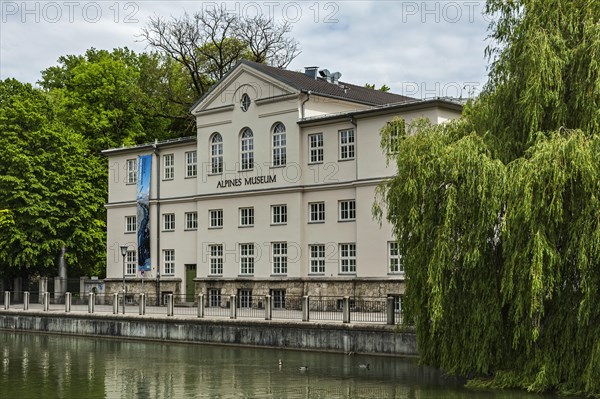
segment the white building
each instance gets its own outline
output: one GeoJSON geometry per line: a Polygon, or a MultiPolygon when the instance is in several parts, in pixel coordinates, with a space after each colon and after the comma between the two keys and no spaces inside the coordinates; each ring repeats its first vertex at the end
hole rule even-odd
{"type": "Polygon", "coordinates": [[[250,304],[253,296],[272,294],[275,302],[286,295],[383,297],[403,294],[403,266],[397,255],[390,225],[374,220],[371,211],[376,186],[396,171],[387,166],[380,145],[380,129],[392,118],[399,116],[408,121],[424,117],[437,124],[459,116],[461,109],[460,103],[444,99],[418,100],[340,82],[339,75],[309,67],[303,74],[246,61],[236,66],[191,109],[197,120],[197,137],[104,151],[109,160],[108,230],[106,291],[122,291],[123,263],[119,247],[128,244],[125,275],[129,292],[140,290],[142,279],[137,267],[137,238],[136,201],[138,155],[151,155],[152,163],[149,200],[150,270],[144,273],[144,291],[148,293],[207,294],[211,305],[219,304],[221,296],[238,295],[243,306],[250,304]]]}

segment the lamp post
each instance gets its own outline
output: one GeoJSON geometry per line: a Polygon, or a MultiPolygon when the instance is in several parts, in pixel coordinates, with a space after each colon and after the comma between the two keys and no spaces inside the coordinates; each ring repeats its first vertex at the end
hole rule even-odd
{"type": "Polygon", "coordinates": [[[125,264],[128,246],[124,245],[122,245],[121,247],[120,245],[121,254],[123,258],[123,314],[125,314],[125,295],[126,291],[125,280],[126,264],[125,264]]]}

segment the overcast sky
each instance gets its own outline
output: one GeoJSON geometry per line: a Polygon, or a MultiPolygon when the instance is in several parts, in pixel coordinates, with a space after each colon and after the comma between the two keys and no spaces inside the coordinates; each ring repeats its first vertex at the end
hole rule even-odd
{"type": "Polygon", "coordinates": [[[69,0],[29,2],[0,0],[0,79],[12,77],[25,82],[35,83],[41,76],[40,71],[56,64],[59,55],[82,54],[90,47],[112,50],[117,47],[128,47],[136,51],[144,51],[147,47],[137,36],[150,15],[179,16],[186,11],[191,14],[208,7],[220,6],[242,15],[252,16],[259,12],[280,21],[287,20],[293,24],[292,34],[300,44],[302,52],[288,68],[301,71],[306,66],[315,66],[342,73],[342,81],[362,85],[368,82],[378,85],[387,84],[393,92],[419,98],[442,96],[463,97],[479,92],[486,80],[486,60],[484,56],[488,22],[483,13],[485,1],[247,1],[233,2],[183,1],[79,1],[69,0]]]}

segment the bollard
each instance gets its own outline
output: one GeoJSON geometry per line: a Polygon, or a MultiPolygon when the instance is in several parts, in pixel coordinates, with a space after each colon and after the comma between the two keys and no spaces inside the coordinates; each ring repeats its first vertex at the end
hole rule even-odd
{"type": "Polygon", "coordinates": [[[236,311],[237,310],[236,297],[235,295],[231,295],[230,298],[230,319],[236,319],[237,316],[236,311]]]}
{"type": "Polygon", "coordinates": [[[28,310],[29,308],[30,297],[30,293],[29,291],[25,291],[24,293],[23,304],[23,308],[24,310],[28,310]]]}
{"type": "Polygon", "coordinates": [[[272,299],[271,295],[266,295],[265,298],[265,320],[271,320],[272,318],[272,304],[271,299],[272,299]]]}
{"type": "Polygon", "coordinates": [[[65,295],[65,312],[67,312],[67,313],[71,311],[71,294],[70,292],[66,292],[65,295]]]}
{"type": "Polygon", "coordinates": [[[302,321],[307,322],[310,320],[309,313],[309,296],[303,296],[302,307],[302,321]]]}
{"type": "Polygon", "coordinates": [[[145,315],[146,301],[145,295],[144,293],[140,293],[139,296],[139,315],[145,315]]]}
{"type": "Polygon", "coordinates": [[[172,316],[174,315],[174,311],[173,294],[168,294],[167,297],[167,316],[172,316]]]}
{"type": "Polygon", "coordinates": [[[10,308],[10,292],[8,291],[5,292],[4,301],[4,309],[7,310],[10,308]]]}
{"type": "Polygon", "coordinates": [[[94,313],[95,303],[94,293],[92,292],[91,291],[88,295],[88,313],[94,313]]]}
{"type": "Polygon", "coordinates": [[[43,297],[43,310],[45,311],[49,311],[50,293],[48,292],[44,292],[43,297]]]}
{"type": "Polygon", "coordinates": [[[113,314],[118,314],[118,293],[113,293],[113,314]]]}
{"type": "Polygon", "coordinates": [[[387,325],[391,325],[395,324],[395,316],[394,301],[394,297],[387,297],[386,300],[387,321],[387,325]]]}
{"type": "Polygon", "coordinates": [[[346,295],[343,299],[343,323],[350,323],[350,306],[349,297],[347,296],[346,295]]]}
{"type": "Polygon", "coordinates": [[[200,294],[197,296],[198,300],[198,317],[203,319],[205,311],[204,308],[204,294],[200,294]]]}

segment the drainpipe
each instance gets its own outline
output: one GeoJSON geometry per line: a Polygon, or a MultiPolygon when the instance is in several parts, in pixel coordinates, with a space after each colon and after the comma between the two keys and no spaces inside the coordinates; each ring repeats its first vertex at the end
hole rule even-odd
{"type": "Polygon", "coordinates": [[[301,104],[301,119],[304,119],[305,117],[305,111],[304,106],[306,102],[308,102],[312,93],[313,92],[309,90],[307,91],[303,90],[300,92],[306,94],[306,98],[301,104]]]}
{"type": "Polygon", "coordinates": [[[156,221],[155,225],[156,231],[156,274],[156,305],[159,306],[160,304],[160,269],[161,265],[160,238],[160,193],[160,155],[157,146],[157,141],[156,139],[153,145],[153,153],[156,158],[156,203],[156,221]]]}

